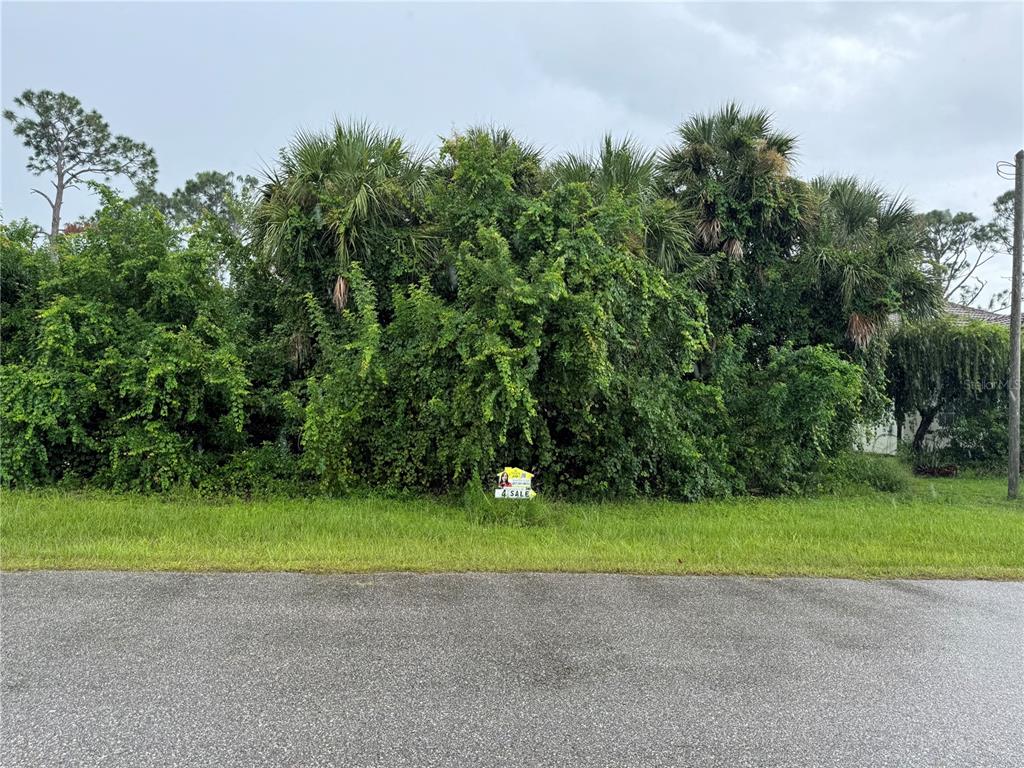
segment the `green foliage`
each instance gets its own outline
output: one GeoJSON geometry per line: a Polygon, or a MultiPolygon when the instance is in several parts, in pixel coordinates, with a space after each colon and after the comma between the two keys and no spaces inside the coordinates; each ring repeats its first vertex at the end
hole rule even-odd
{"type": "MultiPolygon", "coordinates": [[[[1009,256],[1012,252],[1012,190],[1000,196],[994,203],[995,216],[987,223],[982,223],[974,214],[967,212],[952,213],[948,210],[933,210],[916,217],[921,239],[924,269],[939,283],[945,298],[968,306],[974,304],[988,283],[978,273],[979,268],[998,256],[1009,256]]],[[[990,301],[990,309],[1005,307],[1009,301],[1005,290],[996,293],[990,301]]]]}
{"type": "Polygon", "coordinates": [[[4,483],[23,485],[51,481],[74,475],[92,477],[109,486],[142,490],[165,489],[179,483],[194,483],[218,456],[239,444],[249,383],[231,335],[229,309],[224,292],[213,276],[214,254],[201,242],[184,250],[173,249],[174,236],[155,212],[137,210],[103,190],[104,205],[94,226],[82,235],[61,241],[58,260],[36,290],[18,295],[13,311],[33,316],[34,330],[17,335],[18,347],[6,349],[0,417],[4,433],[2,467],[4,483]]]}
{"type": "Polygon", "coordinates": [[[134,179],[150,179],[156,172],[156,160],[149,148],[124,136],[111,135],[109,126],[95,110],[86,112],[78,99],[65,93],[44,91],[26,91],[14,99],[14,105],[28,113],[20,115],[13,110],[4,110],[4,118],[13,123],[13,132],[24,140],[31,153],[27,168],[37,175],[57,171],[56,162],[59,157],[64,161],[61,169],[69,184],[83,180],[86,174],[99,174],[108,181],[113,175],[125,174],[134,179]]]}
{"type": "Polygon", "coordinates": [[[832,350],[822,347],[772,348],[766,366],[756,367],[747,362],[730,362],[722,366],[719,377],[726,398],[729,428],[733,435],[734,464],[744,479],[748,491],[764,493],[802,491],[811,477],[852,444],[862,390],[862,373],[860,367],[844,360],[832,350]]]}
{"type": "Polygon", "coordinates": [[[299,458],[285,446],[279,444],[265,443],[257,447],[243,449],[231,455],[226,462],[214,468],[198,481],[197,488],[205,495],[223,495],[247,497],[301,496],[309,491],[308,478],[301,468],[299,458]]]}
{"type": "Polygon", "coordinates": [[[418,211],[425,188],[424,163],[397,136],[375,129],[365,123],[335,124],[331,133],[302,133],[281,153],[280,167],[270,175],[263,186],[253,219],[254,259],[275,276],[289,332],[306,336],[304,296],[309,293],[339,313],[346,305],[349,287],[349,263],[359,261],[368,277],[382,289],[377,303],[386,304],[391,295],[383,286],[415,281],[423,264],[430,260],[430,240],[418,226],[418,211]]]}
{"type": "Polygon", "coordinates": [[[811,187],[819,198],[818,212],[805,246],[801,267],[817,284],[806,298],[817,314],[817,337],[837,345],[847,342],[860,352],[883,336],[893,318],[912,320],[934,316],[940,308],[942,293],[933,276],[922,272],[918,230],[909,201],[853,178],[815,179],[811,187]]]}
{"type": "Polygon", "coordinates": [[[4,118],[11,122],[14,134],[21,138],[30,153],[26,168],[35,175],[50,174],[53,188],[53,197],[39,190],[33,190],[47,201],[52,211],[50,235],[56,238],[59,229],[63,197],[66,191],[96,178],[108,181],[117,176],[122,176],[137,184],[152,184],[158,171],[154,152],[149,147],[126,136],[112,134],[108,124],[96,110],[86,111],[78,99],[63,92],[27,90],[13,100],[20,113],[10,109],[3,111],[4,118]]]}
{"type": "Polygon", "coordinates": [[[982,449],[982,444],[968,434],[971,420],[985,422],[995,418],[981,415],[988,410],[1005,413],[1005,396],[1009,355],[1009,335],[1006,328],[982,322],[957,323],[947,317],[935,320],[905,325],[893,338],[888,366],[889,393],[892,398],[897,421],[902,421],[907,414],[916,413],[920,416],[920,424],[913,440],[913,449],[919,452],[924,448],[924,439],[936,417],[945,413],[961,423],[952,433],[959,440],[965,440],[954,450],[961,455],[982,449]]]}
{"type": "Polygon", "coordinates": [[[583,184],[569,183],[536,194],[534,156],[481,130],[450,140],[441,152],[446,180],[431,192],[428,209],[447,224],[440,261],[454,266],[456,288],[425,278],[420,284],[394,291],[391,322],[383,324],[373,303],[375,292],[353,262],[352,299],[339,332],[330,331],[323,308],[307,302],[324,358],[309,380],[302,441],[310,466],[330,487],[393,486],[438,490],[466,485],[478,488],[501,463],[525,463],[544,477],[547,491],[564,494],[624,496],[646,493],[692,498],[727,490],[724,444],[701,425],[706,408],[722,408],[716,393],[687,378],[709,344],[702,303],[681,279],[667,276],[643,256],[642,219],[636,203],[612,192],[597,204],[583,184]],[[478,219],[471,230],[470,210],[478,219]]]}
{"type": "MultiPolygon", "coordinates": [[[[128,204],[104,192],[102,209],[81,233],[57,238],[50,249],[38,248],[24,224],[3,227],[2,475],[6,484],[29,485],[81,478],[108,486],[146,490],[182,485],[246,495],[288,491],[310,480],[332,494],[366,487],[377,493],[460,493],[477,506],[496,469],[510,463],[531,469],[545,497],[697,499],[739,492],[776,493],[810,489],[851,444],[854,422],[877,417],[887,404],[888,318],[924,316],[934,305],[934,280],[922,272],[909,206],[873,187],[846,179],[805,183],[789,175],[796,140],[773,127],[769,114],[731,107],[684,123],[677,145],[659,154],[608,136],[594,155],[569,155],[551,163],[505,130],[474,128],[447,138],[433,162],[419,156],[397,136],[362,123],[336,124],[326,133],[301,133],[281,154],[249,208],[232,175],[201,173],[169,197],[146,187],[128,204]]],[[[484,502],[481,522],[520,507],[484,502]]],[[[537,516],[524,504],[522,525],[537,516]]]]}
{"type": "Polygon", "coordinates": [[[733,103],[712,114],[694,116],[678,128],[679,143],[663,152],[659,175],[667,195],[695,217],[694,245],[704,258],[694,272],[706,291],[711,328],[719,337],[747,324],[757,329],[761,348],[784,342],[774,331],[780,314],[792,314],[792,303],[774,295],[776,286],[785,286],[786,261],[794,257],[808,216],[812,213],[812,198],[806,185],[788,174],[796,139],[773,128],[771,116],[765,111],[745,112],[733,103]]]}
{"type": "Polygon", "coordinates": [[[774,128],[770,115],[762,111],[745,112],[732,104],[715,113],[691,118],[678,129],[680,142],[663,153],[660,173],[670,196],[696,216],[695,245],[705,260],[689,270],[706,294],[711,327],[721,349],[727,346],[729,337],[745,327],[743,349],[751,365],[764,366],[774,346],[827,345],[863,369],[860,419],[867,423],[878,421],[889,407],[884,380],[890,317],[916,318],[935,313],[941,296],[936,281],[920,269],[921,255],[911,208],[906,201],[851,178],[819,179],[808,185],[788,174],[796,140],[774,128]]]}
{"type": "Polygon", "coordinates": [[[959,465],[994,468],[1005,471],[1008,463],[1008,426],[1007,422],[1008,404],[1004,392],[1000,390],[964,400],[957,404],[943,432],[950,442],[946,450],[950,461],[959,465]]]}
{"type": "Polygon", "coordinates": [[[3,357],[5,362],[19,361],[29,345],[36,326],[36,309],[43,301],[42,286],[52,275],[55,265],[50,254],[36,247],[37,229],[25,219],[0,228],[0,312],[0,341],[3,347],[3,357]]]}
{"type": "Polygon", "coordinates": [[[638,207],[643,230],[644,246],[649,259],[668,273],[693,268],[696,262],[693,251],[693,217],[686,209],[661,196],[661,192],[667,183],[657,162],[657,153],[643,149],[635,140],[627,138],[615,143],[610,135],[606,135],[596,156],[570,153],[554,162],[550,170],[556,182],[562,184],[581,183],[588,186],[595,200],[600,201],[613,194],[628,198],[638,207]]]}
{"type": "Polygon", "coordinates": [[[905,326],[893,339],[888,368],[888,380],[897,420],[916,413],[920,420],[912,444],[914,465],[929,470],[950,464],[983,467],[1005,466],[1007,458],[1007,382],[1009,351],[1009,334],[1005,327],[982,322],[957,323],[947,318],[905,326]],[[929,446],[924,439],[937,423],[943,438],[942,446],[929,446]]]}
{"type": "Polygon", "coordinates": [[[904,493],[910,490],[913,480],[913,476],[907,464],[896,457],[876,455],[857,451],[848,451],[841,454],[828,466],[821,479],[824,490],[835,493],[841,493],[865,487],[888,493],[904,493]]]}
{"type": "Polygon", "coordinates": [[[959,323],[947,318],[906,325],[892,339],[889,378],[891,391],[898,418],[918,408],[935,406],[947,402],[969,399],[987,392],[996,392],[1005,389],[1009,355],[1009,335],[1006,328],[983,322],[959,323]]]}
{"type": "Polygon", "coordinates": [[[151,184],[140,187],[131,202],[138,206],[151,206],[160,211],[171,225],[180,230],[196,228],[206,218],[212,218],[236,235],[241,235],[248,201],[254,196],[258,181],[255,177],[215,171],[204,171],[187,180],[182,187],[176,189],[169,195],[159,192],[151,184]]]}

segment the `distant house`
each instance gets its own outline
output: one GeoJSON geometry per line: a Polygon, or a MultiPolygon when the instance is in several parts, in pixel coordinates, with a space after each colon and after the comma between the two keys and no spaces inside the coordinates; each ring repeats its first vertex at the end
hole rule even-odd
{"type": "MultiPolygon", "coordinates": [[[[1010,316],[947,301],[943,312],[957,323],[964,323],[980,321],[994,324],[1009,328],[1011,320],[1010,316]]],[[[866,452],[885,454],[895,454],[899,445],[897,425],[894,415],[890,415],[888,419],[867,436],[864,448],[866,452]]],[[[915,413],[908,414],[904,421],[902,433],[904,442],[909,442],[918,426],[919,416],[915,413]]],[[[930,435],[925,445],[943,445],[942,438],[930,435]]],[[[941,426],[943,420],[941,414],[936,421],[941,426]]]]}
{"type": "Polygon", "coordinates": [[[1009,328],[1011,320],[1010,316],[951,302],[946,302],[945,313],[955,321],[964,323],[976,321],[988,322],[1009,328]]]}

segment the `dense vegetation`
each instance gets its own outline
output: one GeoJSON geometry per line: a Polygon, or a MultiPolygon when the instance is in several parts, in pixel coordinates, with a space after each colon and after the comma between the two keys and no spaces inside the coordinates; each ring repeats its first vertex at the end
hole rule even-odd
{"type": "MultiPolygon", "coordinates": [[[[2,478],[9,487],[78,482],[140,491],[185,486],[237,492],[306,487],[447,492],[483,488],[504,463],[530,467],[546,493],[578,498],[657,496],[688,500],[734,493],[778,493],[805,489],[854,441],[855,427],[879,417],[889,402],[891,326],[932,317],[942,300],[942,285],[924,265],[919,225],[906,201],[850,178],[803,181],[789,173],[796,140],[774,128],[768,114],[731,107],[684,122],[674,143],[657,154],[607,137],[593,156],[571,155],[551,160],[503,130],[473,129],[450,136],[434,158],[422,157],[395,136],[363,124],[336,124],[328,133],[299,134],[261,183],[208,172],[169,197],[144,184],[130,201],[97,187],[103,206],[92,218],[40,242],[25,222],[2,228],[2,478]]],[[[907,377],[897,406],[908,411],[921,386],[907,377]]]]}
{"type": "Polygon", "coordinates": [[[889,361],[888,381],[897,423],[902,424],[905,416],[915,413],[918,418],[910,446],[920,459],[982,464],[1005,464],[1007,451],[1007,363],[1010,353],[1008,328],[980,322],[956,323],[947,317],[907,325],[894,335],[889,361]],[[940,417],[948,422],[941,431],[945,443],[939,450],[929,449],[926,439],[940,417]]]}

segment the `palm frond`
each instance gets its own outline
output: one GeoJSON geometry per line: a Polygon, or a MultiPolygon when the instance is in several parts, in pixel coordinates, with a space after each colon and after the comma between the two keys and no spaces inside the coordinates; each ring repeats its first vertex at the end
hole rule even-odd
{"type": "MultiPolygon", "coordinates": [[[[287,273],[286,263],[302,265],[313,259],[337,259],[332,287],[327,292],[336,308],[344,309],[348,294],[347,266],[356,255],[362,257],[379,233],[401,233],[416,221],[412,210],[426,190],[426,167],[423,158],[407,147],[398,136],[363,121],[340,122],[336,120],[328,132],[301,131],[281,152],[277,167],[266,173],[253,214],[253,243],[258,254],[281,274],[287,273]]],[[[318,267],[329,274],[333,268],[326,262],[318,267]]]]}

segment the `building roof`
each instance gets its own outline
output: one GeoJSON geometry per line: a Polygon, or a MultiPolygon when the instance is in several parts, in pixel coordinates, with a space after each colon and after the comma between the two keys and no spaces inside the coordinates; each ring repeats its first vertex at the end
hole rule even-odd
{"type": "Polygon", "coordinates": [[[945,313],[953,318],[955,322],[960,322],[981,321],[1009,327],[1011,319],[1009,315],[1005,315],[977,308],[951,302],[947,302],[945,308],[945,313]]]}

